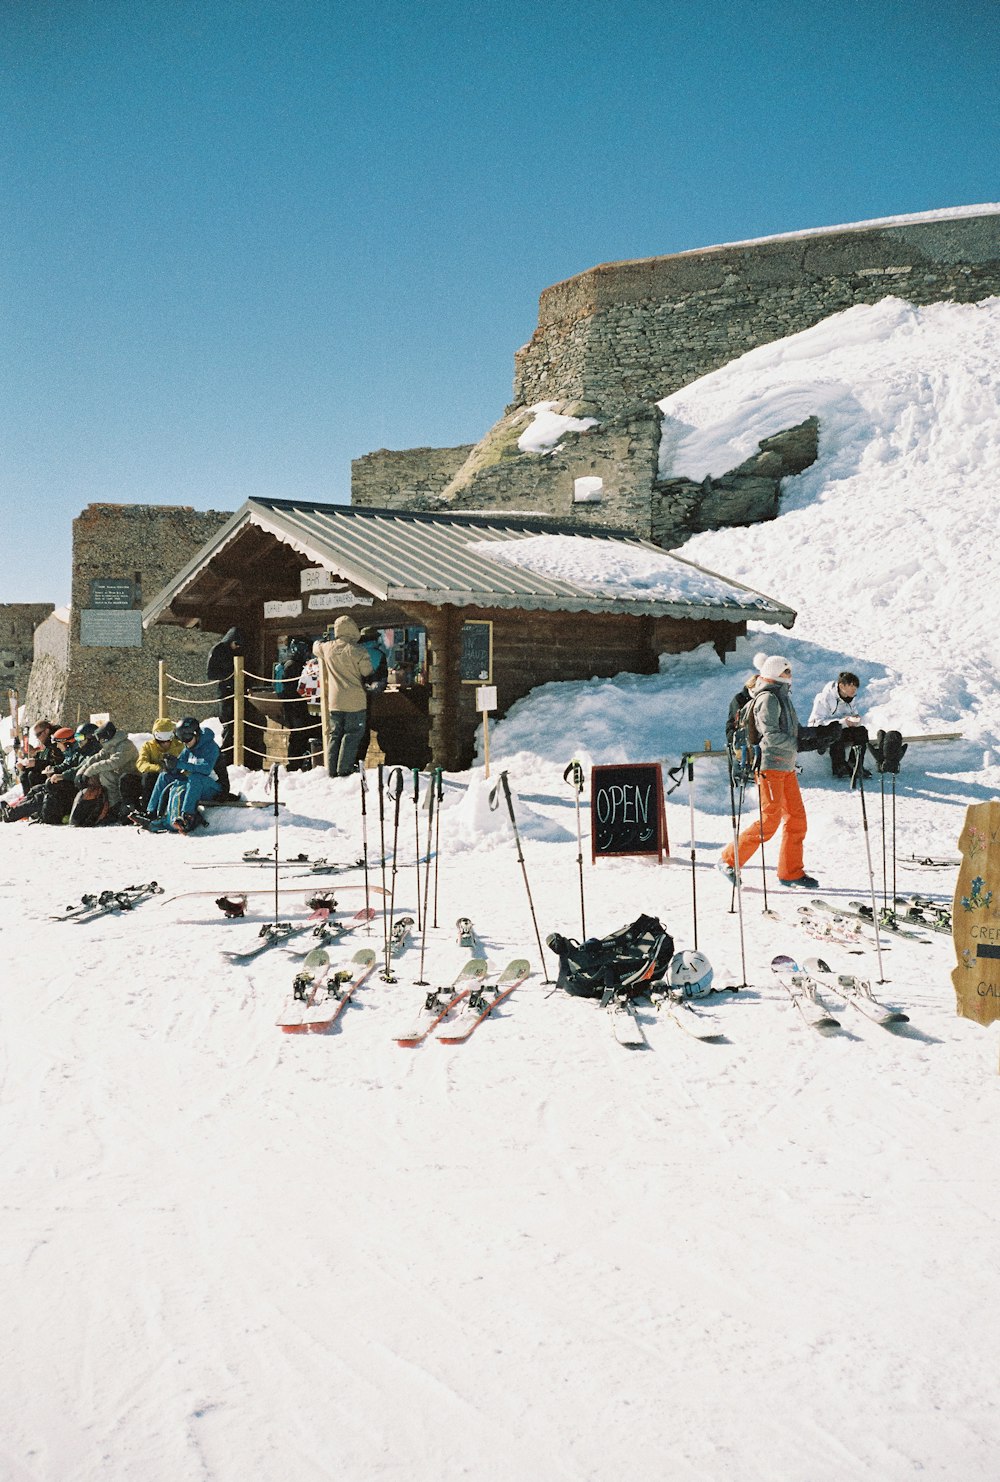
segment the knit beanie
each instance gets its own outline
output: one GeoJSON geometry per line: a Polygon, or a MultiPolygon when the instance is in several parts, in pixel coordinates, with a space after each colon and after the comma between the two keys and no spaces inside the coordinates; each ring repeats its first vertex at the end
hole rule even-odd
{"type": "Polygon", "coordinates": [[[791,669],[790,663],[785,657],[775,655],[769,656],[763,653],[758,653],[754,658],[754,665],[761,677],[766,680],[776,680],[781,678],[785,671],[791,669]]]}

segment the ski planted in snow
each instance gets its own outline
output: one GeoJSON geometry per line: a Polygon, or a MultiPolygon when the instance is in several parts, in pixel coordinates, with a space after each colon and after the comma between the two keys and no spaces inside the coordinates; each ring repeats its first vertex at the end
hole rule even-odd
{"type": "Polygon", "coordinates": [[[389,943],[391,957],[397,957],[403,953],[410,944],[411,940],[411,933],[414,922],[413,917],[405,916],[398,919],[392,926],[389,943]]]}
{"type": "Polygon", "coordinates": [[[806,959],[804,970],[820,983],[823,988],[842,1000],[879,1025],[886,1026],[909,1022],[909,1016],[901,1011],[892,1009],[875,998],[872,993],[870,983],[853,975],[835,973],[823,959],[806,959]]]}
{"type": "Polygon", "coordinates": [[[456,922],[457,942],[459,946],[467,950],[475,952],[479,946],[479,940],[471,918],[463,916],[458,918],[456,922]]]}
{"type": "Polygon", "coordinates": [[[454,1019],[447,1022],[437,1037],[440,1043],[456,1044],[465,1042],[498,1005],[506,1000],[530,973],[530,963],[525,959],[512,959],[503,970],[495,984],[485,984],[475,989],[468,995],[454,1019]]]}
{"type": "Polygon", "coordinates": [[[841,1027],[839,1021],[829,1014],[819,999],[815,982],[793,958],[781,954],[772,960],[771,966],[773,971],[805,1023],[825,1036],[834,1033],[841,1027]]]}
{"type": "Polygon", "coordinates": [[[431,989],[427,994],[421,1009],[403,1032],[394,1036],[397,1044],[411,1046],[421,1043],[447,1014],[468,996],[476,984],[486,977],[488,970],[487,960],[480,958],[473,958],[468,961],[451,984],[431,989]]]}

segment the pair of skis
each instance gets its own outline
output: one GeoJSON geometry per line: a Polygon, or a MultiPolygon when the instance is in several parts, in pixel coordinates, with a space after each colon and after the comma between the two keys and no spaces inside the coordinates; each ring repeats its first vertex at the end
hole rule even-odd
{"type": "Polygon", "coordinates": [[[489,972],[486,958],[473,958],[468,961],[451,984],[431,990],[426,996],[422,1008],[404,1031],[394,1036],[398,1044],[409,1047],[419,1045],[444,1021],[444,1027],[436,1036],[439,1042],[449,1044],[462,1043],[469,1039],[479,1025],[524,982],[530,972],[530,963],[524,959],[513,959],[508,963],[494,983],[487,983],[489,972]]]}
{"type": "MultiPolygon", "coordinates": [[[[666,989],[648,994],[649,1000],[655,1009],[677,1027],[693,1037],[703,1041],[719,1041],[725,1037],[719,1017],[695,1005],[681,994],[666,989]]],[[[624,990],[613,990],[602,999],[602,1006],[609,1015],[613,1035],[617,1042],[628,1048],[646,1048],[650,1045],[638,1013],[634,996],[624,990]]]]}
{"type": "Polygon", "coordinates": [[[375,966],[376,954],[372,948],[362,948],[340,965],[335,968],[325,947],[315,947],[307,955],[294,981],[292,991],[283,1006],[275,1023],[286,1033],[325,1033],[334,1025],[357,991],[369,978],[375,966]]]}
{"type": "MultiPolygon", "coordinates": [[[[876,919],[873,914],[871,905],[858,901],[849,901],[846,906],[831,903],[821,898],[812,898],[807,907],[800,908],[800,914],[806,919],[818,912],[825,913],[839,919],[842,923],[857,922],[874,930],[876,919]]],[[[900,925],[894,911],[881,911],[878,916],[878,927],[893,935],[925,943],[928,939],[923,935],[900,925]]]]}
{"type": "Polygon", "coordinates": [[[314,908],[305,921],[297,924],[287,921],[268,922],[260,927],[256,944],[249,949],[241,952],[228,951],[223,954],[230,962],[241,965],[253,960],[272,947],[280,945],[313,929],[317,922],[321,927],[327,924],[336,904],[332,896],[315,897],[307,903],[314,908]]]}
{"type": "Polygon", "coordinates": [[[821,958],[808,959],[801,967],[791,956],[779,955],[772,960],[772,969],[802,1019],[808,1026],[825,1035],[833,1034],[842,1027],[840,1021],[832,1015],[821,997],[821,989],[877,1024],[886,1027],[908,1022],[908,1015],[886,1005],[875,998],[867,981],[848,974],[838,974],[821,958]]]}
{"type": "Polygon", "coordinates": [[[130,911],[143,901],[155,895],[163,893],[162,888],[155,880],[144,884],[125,887],[119,890],[106,890],[96,894],[85,894],[77,904],[69,906],[61,913],[51,916],[51,920],[81,922],[93,920],[106,914],[130,911]]]}

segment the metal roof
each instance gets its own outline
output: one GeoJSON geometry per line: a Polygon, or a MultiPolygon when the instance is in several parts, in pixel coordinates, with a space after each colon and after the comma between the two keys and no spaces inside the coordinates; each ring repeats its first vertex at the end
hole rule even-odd
{"type": "Polygon", "coordinates": [[[154,623],[205,567],[251,525],[270,534],[314,564],[330,570],[380,600],[441,605],[679,617],[737,622],[752,619],[791,627],[796,613],[784,604],[621,530],[577,526],[523,513],[434,513],[364,508],[293,500],[257,498],[248,501],[143,612],[144,624],[154,623]],[[600,540],[652,552],[678,563],[680,577],[694,590],[691,599],[665,600],[652,593],[547,575],[491,557],[470,547],[481,542],[511,543],[542,534],[554,534],[584,542],[600,540]],[[700,597],[692,572],[706,578],[700,597]]]}

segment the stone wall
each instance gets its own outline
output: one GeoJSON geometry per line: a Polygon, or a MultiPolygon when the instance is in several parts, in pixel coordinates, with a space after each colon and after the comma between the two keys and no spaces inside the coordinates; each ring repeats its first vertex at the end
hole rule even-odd
{"type": "Polygon", "coordinates": [[[69,609],[62,607],[52,612],[35,630],[33,660],[25,700],[26,717],[33,723],[42,718],[58,718],[67,723],[76,719],[75,713],[69,714],[66,703],[66,686],[69,668],[69,609]]]}
{"type": "Polygon", "coordinates": [[[230,512],[198,512],[188,507],[92,504],[73,523],[73,579],[68,668],[65,691],[66,720],[75,721],[78,707],[83,715],[108,711],[120,728],[135,731],[148,730],[156,717],[158,661],[165,658],[170,672],[188,681],[204,681],[207,654],[218,635],[157,625],[142,634],[141,647],[84,646],[81,642],[81,612],[92,610],[92,581],[128,580],[134,584],[133,613],[165,586],[230,517],[230,512]]]}
{"type": "Polygon", "coordinates": [[[2,692],[3,714],[7,713],[7,689],[17,689],[21,703],[25,701],[33,659],[35,631],[55,609],[52,603],[0,604],[0,688],[2,692]]]}
{"type": "Polygon", "coordinates": [[[473,445],[465,445],[452,448],[437,449],[428,447],[397,451],[382,449],[352,461],[351,503],[370,508],[401,508],[418,510],[436,507],[439,496],[468,457],[473,445]]]}
{"type": "MultiPolygon", "coordinates": [[[[1000,212],[973,214],[879,225],[872,223],[595,267],[542,292],[535,336],[515,356],[514,402],[473,448],[402,452],[372,454],[355,462],[351,496],[356,503],[420,509],[511,509],[540,512],[581,524],[616,525],[670,546],[699,531],[775,517],[781,478],[808,465],[790,448],[802,427],[762,444],[758,455],[723,478],[699,483],[658,478],[659,399],[758,346],[809,328],[839,310],[896,295],[919,305],[944,300],[970,303],[1000,292],[1000,212]],[[524,454],[516,447],[527,409],[543,400],[568,416],[597,419],[597,427],[565,435],[554,452],[524,454]],[[578,503],[573,496],[575,478],[600,477],[604,486],[599,504],[578,503]]],[[[804,439],[815,457],[815,423],[804,439]]]]}
{"type": "Polygon", "coordinates": [[[646,260],[601,265],[545,290],[540,299],[538,327],[530,343],[515,354],[514,406],[555,398],[590,401],[607,411],[635,400],[655,401],[756,347],[803,330],[854,304],[872,304],[891,293],[919,305],[940,301],[972,302],[1000,292],[1000,213],[890,226],[871,225],[705,249],[646,260]]]}

